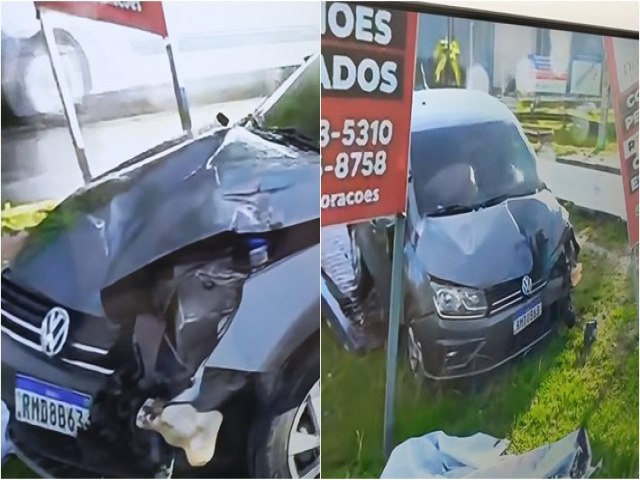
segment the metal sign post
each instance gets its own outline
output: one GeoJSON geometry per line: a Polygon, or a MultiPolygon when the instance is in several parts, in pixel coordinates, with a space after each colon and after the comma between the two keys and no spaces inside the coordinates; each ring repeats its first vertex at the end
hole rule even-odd
{"type": "Polygon", "coordinates": [[[403,249],[405,232],[406,218],[403,214],[398,214],[395,219],[392,261],[389,319],[387,349],[384,421],[383,442],[383,452],[385,460],[387,460],[394,446],[393,437],[396,383],[400,323],[403,312],[403,263],[404,258],[403,249]]]}
{"type": "Polygon", "coordinates": [[[54,76],[60,92],[74,143],[85,181],[89,181],[91,177],[88,170],[81,134],[67,87],[66,82],[58,80],[62,73],[61,64],[53,38],[53,34],[50,30],[48,36],[43,23],[41,11],[47,9],[90,19],[107,22],[148,32],[163,37],[170,65],[173,86],[183,130],[190,138],[192,134],[192,124],[185,90],[180,86],[172,48],[166,23],[162,2],[154,1],[132,2],[48,1],[35,1],[35,5],[47,40],[47,47],[54,71],[54,76]],[[67,90],[63,95],[63,88],[67,90]]]}
{"type": "Polygon", "coordinates": [[[190,138],[193,136],[192,129],[192,125],[185,88],[180,86],[171,43],[167,35],[164,39],[171,72],[173,87],[177,103],[182,128],[190,138]]]}
{"type": "Polygon", "coordinates": [[[67,80],[63,69],[62,60],[55,41],[55,36],[52,28],[44,19],[44,12],[37,8],[37,13],[44,36],[46,48],[51,65],[54,78],[63,108],[64,114],[67,120],[67,124],[71,137],[77,160],[79,166],[85,183],[89,183],[92,177],[87,160],[82,134],[67,80]]]}
{"type": "MultiPolygon", "coordinates": [[[[356,223],[380,217],[395,216],[393,250],[391,272],[387,351],[383,451],[386,459],[393,447],[394,404],[400,324],[403,306],[403,251],[406,219],[408,168],[418,18],[416,13],[375,6],[365,7],[345,2],[323,2],[322,7],[327,20],[321,34],[322,63],[327,73],[322,75],[322,116],[320,126],[320,141],[322,149],[321,222],[323,226],[356,223]],[[374,18],[383,26],[378,34],[362,35],[358,32],[369,32],[374,18]],[[385,80],[382,65],[393,65],[392,75],[385,80]],[[372,75],[356,73],[360,68],[362,72],[374,69],[372,75]],[[346,35],[342,23],[351,25],[346,35]],[[343,68],[353,73],[344,77],[343,68]]],[[[324,305],[340,303],[330,298],[329,288],[323,288],[324,305]]],[[[344,325],[349,319],[337,319],[336,325],[344,325]]]]}
{"type": "MultiPolygon", "coordinates": [[[[606,148],[607,138],[607,130],[609,106],[609,100],[610,88],[608,78],[610,77],[606,73],[602,76],[601,95],[601,99],[600,116],[599,120],[597,142],[595,150],[596,153],[602,151],[606,148]]],[[[605,70],[606,60],[603,63],[603,71],[605,70]]]]}

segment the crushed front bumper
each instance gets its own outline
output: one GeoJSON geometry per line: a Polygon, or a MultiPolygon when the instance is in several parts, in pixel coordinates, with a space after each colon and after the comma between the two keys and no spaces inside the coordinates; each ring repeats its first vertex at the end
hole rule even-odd
{"type": "MultiPolygon", "coordinates": [[[[174,454],[173,475],[191,477],[202,475],[205,470],[199,471],[190,466],[182,450],[168,446],[157,432],[143,430],[135,426],[135,418],[133,414],[126,428],[135,429],[137,438],[145,438],[150,448],[136,447],[123,438],[109,439],[94,435],[88,437],[82,432],[75,438],[20,422],[14,418],[16,377],[18,373],[97,397],[109,379],[103,375],[54,362],[26,347],[3,333],[2,338],[2,399],[6,404],[10,413],[8,435],[15,447],[16,454],[32,471],[45,478],[95,478],[99,477],[142,478],[162,477],[167,470],[167,447],[174,454]]],[[[206,475],[210,477],[235,478],[245,478],[249,475],[244,462],[249,420],[252,413],[249,394],[250,388],[238,380],[243,372],[212,371],[204,375],[210,395],[195,406],[211,409],[211,404],[220,403],[225,420],[219,433],[214,459],[206,466],[206,475]]],[[[108,421],[114,423],[118,420],[110,417],[108,421]]]]}
{"type": "Polygon", "coordinates": [[[10,413],[10,420],[8,426],[8,436],[13,441],[18,456],[36,473],[50,477],[76,475],[87,476],[105,475],[114,476],[154,476],[156,468],[146,465],[132,454],[123,458],[122,453],[126,448],[116,448],[108,443],[90,446],[82,443],[75,438],[20,422],[15,419],[15,395],[16,377],[18,373],[90,395],[94,398],[102,388],[107,377],[88,371],[81,371],[71,366],[57,364],[34,352],[2,332],[2,399],[6,404],[10,413]]]}

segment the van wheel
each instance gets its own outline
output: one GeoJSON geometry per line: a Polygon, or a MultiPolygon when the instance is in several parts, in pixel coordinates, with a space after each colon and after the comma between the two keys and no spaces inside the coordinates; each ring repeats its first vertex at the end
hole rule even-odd
{"type": "Polygon", "coordinates": [[[253,476],[257,478],[319,478],[320,468],[320,403],[319,358],[318,348],[311,348],[309,352],[283,384],[273,404],[261,417],[252,429],[251,435],[252,441],[249,449],[253,476]]]}

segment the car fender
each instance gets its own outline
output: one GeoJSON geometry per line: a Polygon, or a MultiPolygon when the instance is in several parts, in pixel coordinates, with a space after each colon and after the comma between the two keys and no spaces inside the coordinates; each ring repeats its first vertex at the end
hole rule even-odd
{"type": "Polygon", "coordinates": [[[257,372],[268,372],[278,368],[312,335],[319,330],[320,299],[319,288],[309,288],[310,285],[316,285],[320,277],[320,266],[318,260],[321,248],[317,244],[286,259],[248,280],[244,287],[243,298],[238,311],[228,330],[207,361],[205,367],[257,372]]]}

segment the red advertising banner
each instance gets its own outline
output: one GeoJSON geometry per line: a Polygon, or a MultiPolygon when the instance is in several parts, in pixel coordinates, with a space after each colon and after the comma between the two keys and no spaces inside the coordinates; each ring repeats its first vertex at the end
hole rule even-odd
{"type": "Polygon", "coordinates": [[[405,212],[412,97],[414,77],[417,25],[417,14],[380,7],[338,2],[322,2],[321,40],[322,62],[321,69],[322,115],[321,124],[322,174],[321,203],[322,225],[346,223],[405,212]]]}
{"type": "Polygon", "coordinates": [[[626,207],[628,232],[630,245],[634,246],[638,244],[638,199],[639,178],[638,159],[639,105],[638,59],[638,41],[619,38],[606,37],[604,41],[610,78],[612,98],[616,121],[616,133],[620,157],[626,207]]]}
{"type": "Polygon", "coordinates": [[[146,31],[166,37],[167,31],[162,2],[152,1],[93,2],[74,1],[35,1],[36,8],[54,10],[82,17],[121,25],[146,31]]]}

